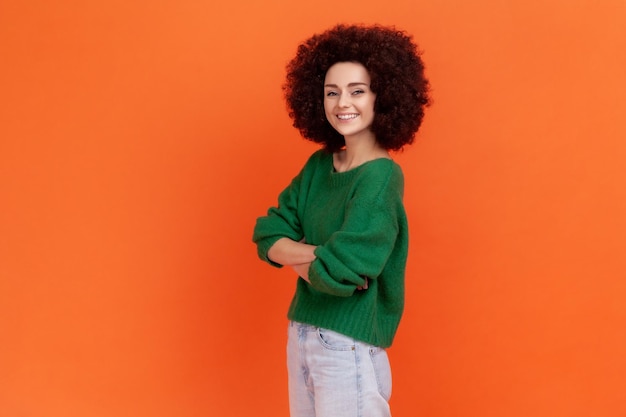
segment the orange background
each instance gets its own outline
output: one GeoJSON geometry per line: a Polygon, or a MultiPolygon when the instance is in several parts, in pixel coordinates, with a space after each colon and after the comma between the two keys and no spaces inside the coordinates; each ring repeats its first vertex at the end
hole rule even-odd
{"type": "Polygon", "coordinates": [[[622,0],[361,1],[357,3],[269,1],[4,1],[0,5],[0,411],[2,417],[219,416],[286,416],[285,313],[296,281],[287,269],[278,271],[258,261],[251,240],[253,225],[316,147],[300,139],[288,120],[281,95],[284,66],[304,38],[339,22],[391,23],[412,33],[423,50],[434,98],[417,143],[396,157],[406,174],[406,204],[412,229],[406,313],[390,355],[394,372],[393,416],[466,417],[626,416],[626,364],[626,98],[626,3],[622,0]]]}

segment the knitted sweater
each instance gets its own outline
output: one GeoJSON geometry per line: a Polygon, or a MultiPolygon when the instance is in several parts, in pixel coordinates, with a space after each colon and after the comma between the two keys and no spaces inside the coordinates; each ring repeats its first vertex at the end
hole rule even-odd
{"type": "Polygon", "coordinates": [[[315,250],[316,259],[310,264],[309,275],[310,284],[302,279],[298,280],[296,290],[288,312],[289,319],[333,330],[376,346],[387,347],[391,345],[403,311],[404,301],[404,280],[408,246],[407,220],[403,204],[403,175],[400,167],[392,160],[384,158],[372,160],[346,172],[334,172],[332,154],[319,150],[311,156],[302,170],[279,196],[277,207],[270,208],[267,215],[257,219],[252,240],[257,244],[259,257],[274,266],[281,267],[267,257],[268,250],[279,239],[284,237],[318,246],[315,250]],[[365,282],[367,276],[369,289],[357,290],[365,282]]]}

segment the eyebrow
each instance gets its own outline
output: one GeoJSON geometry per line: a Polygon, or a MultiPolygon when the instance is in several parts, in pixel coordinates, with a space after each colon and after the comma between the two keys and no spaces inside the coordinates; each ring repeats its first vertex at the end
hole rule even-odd
{"type": "MultiPolygon", "coordinates": [[[[348,84],[348,87],[352,87],[361,85],[368,86],[368,84],[364,82],[353,82],[348,84]]],[[[337,88],[339,87],[335,84],[325,84],[324,87],[332,87],[337,88]]]]}

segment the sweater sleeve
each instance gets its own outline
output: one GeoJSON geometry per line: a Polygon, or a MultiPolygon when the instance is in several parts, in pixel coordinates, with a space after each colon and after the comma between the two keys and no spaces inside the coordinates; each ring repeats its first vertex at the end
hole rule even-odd
{"type": "Polygon", "coordinates": [[[382,272],[395,246],[404,210],[402,201],[403,183],[401,171],[392,170],[385,178],[362,184],[348,204],[344,221],[340,230],[334,232],[324,244],[318,246],[315,251],[316,260],[312,262],[309,272],[309,279],[313,287],[322,292],[340,296],[351,296],[357,288],[365,283],[365,279],[377,279],[382,272]]]}
{"type": "Polygon", "coordinates": [[[283,265],[277,263],[268,258],[267,254],[270,248],[281,238],[286,237],[298,242],[303,238],[303,233],[300,220],[298,213],[298,201],[304,168],[279,195],[277,206],[271,207],[268,211],[266,216],[259,217],[256,222],[253,234],[253,241],[257,246],[258,256],[263,260],[276,267],[282,267],[283,265]]]}

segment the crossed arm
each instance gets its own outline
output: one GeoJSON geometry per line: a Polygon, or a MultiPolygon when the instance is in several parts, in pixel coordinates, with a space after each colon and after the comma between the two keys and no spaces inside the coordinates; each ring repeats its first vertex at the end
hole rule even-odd
{"type": "Polygon", "coordinates": [[[283,265],[291,266],[297,274],[308,282],[308,271],[311,263],[316,257],[314,253],[316,246],[304,243],[305,242],[297,242],[287,238],[281,238],[272,245],[267,254],[268,258],[274,262],[283,265]]]}
{"type": "MultiPolygon", "coordinates": [[[[297,242],[288,238],[281,238],[272,245],[267,254],[268,258],[274,262],[283,265],[290,266],[301,278],[310,283],[308,275],[309,268],[311,264],[316,258],[314,252],[317,246],[304,243],[304,241],[297,242]]],[[[364,285],[356,288],[359,290],[363,290],[368,288],[368,279],[366,278],[364,285]]]]}

